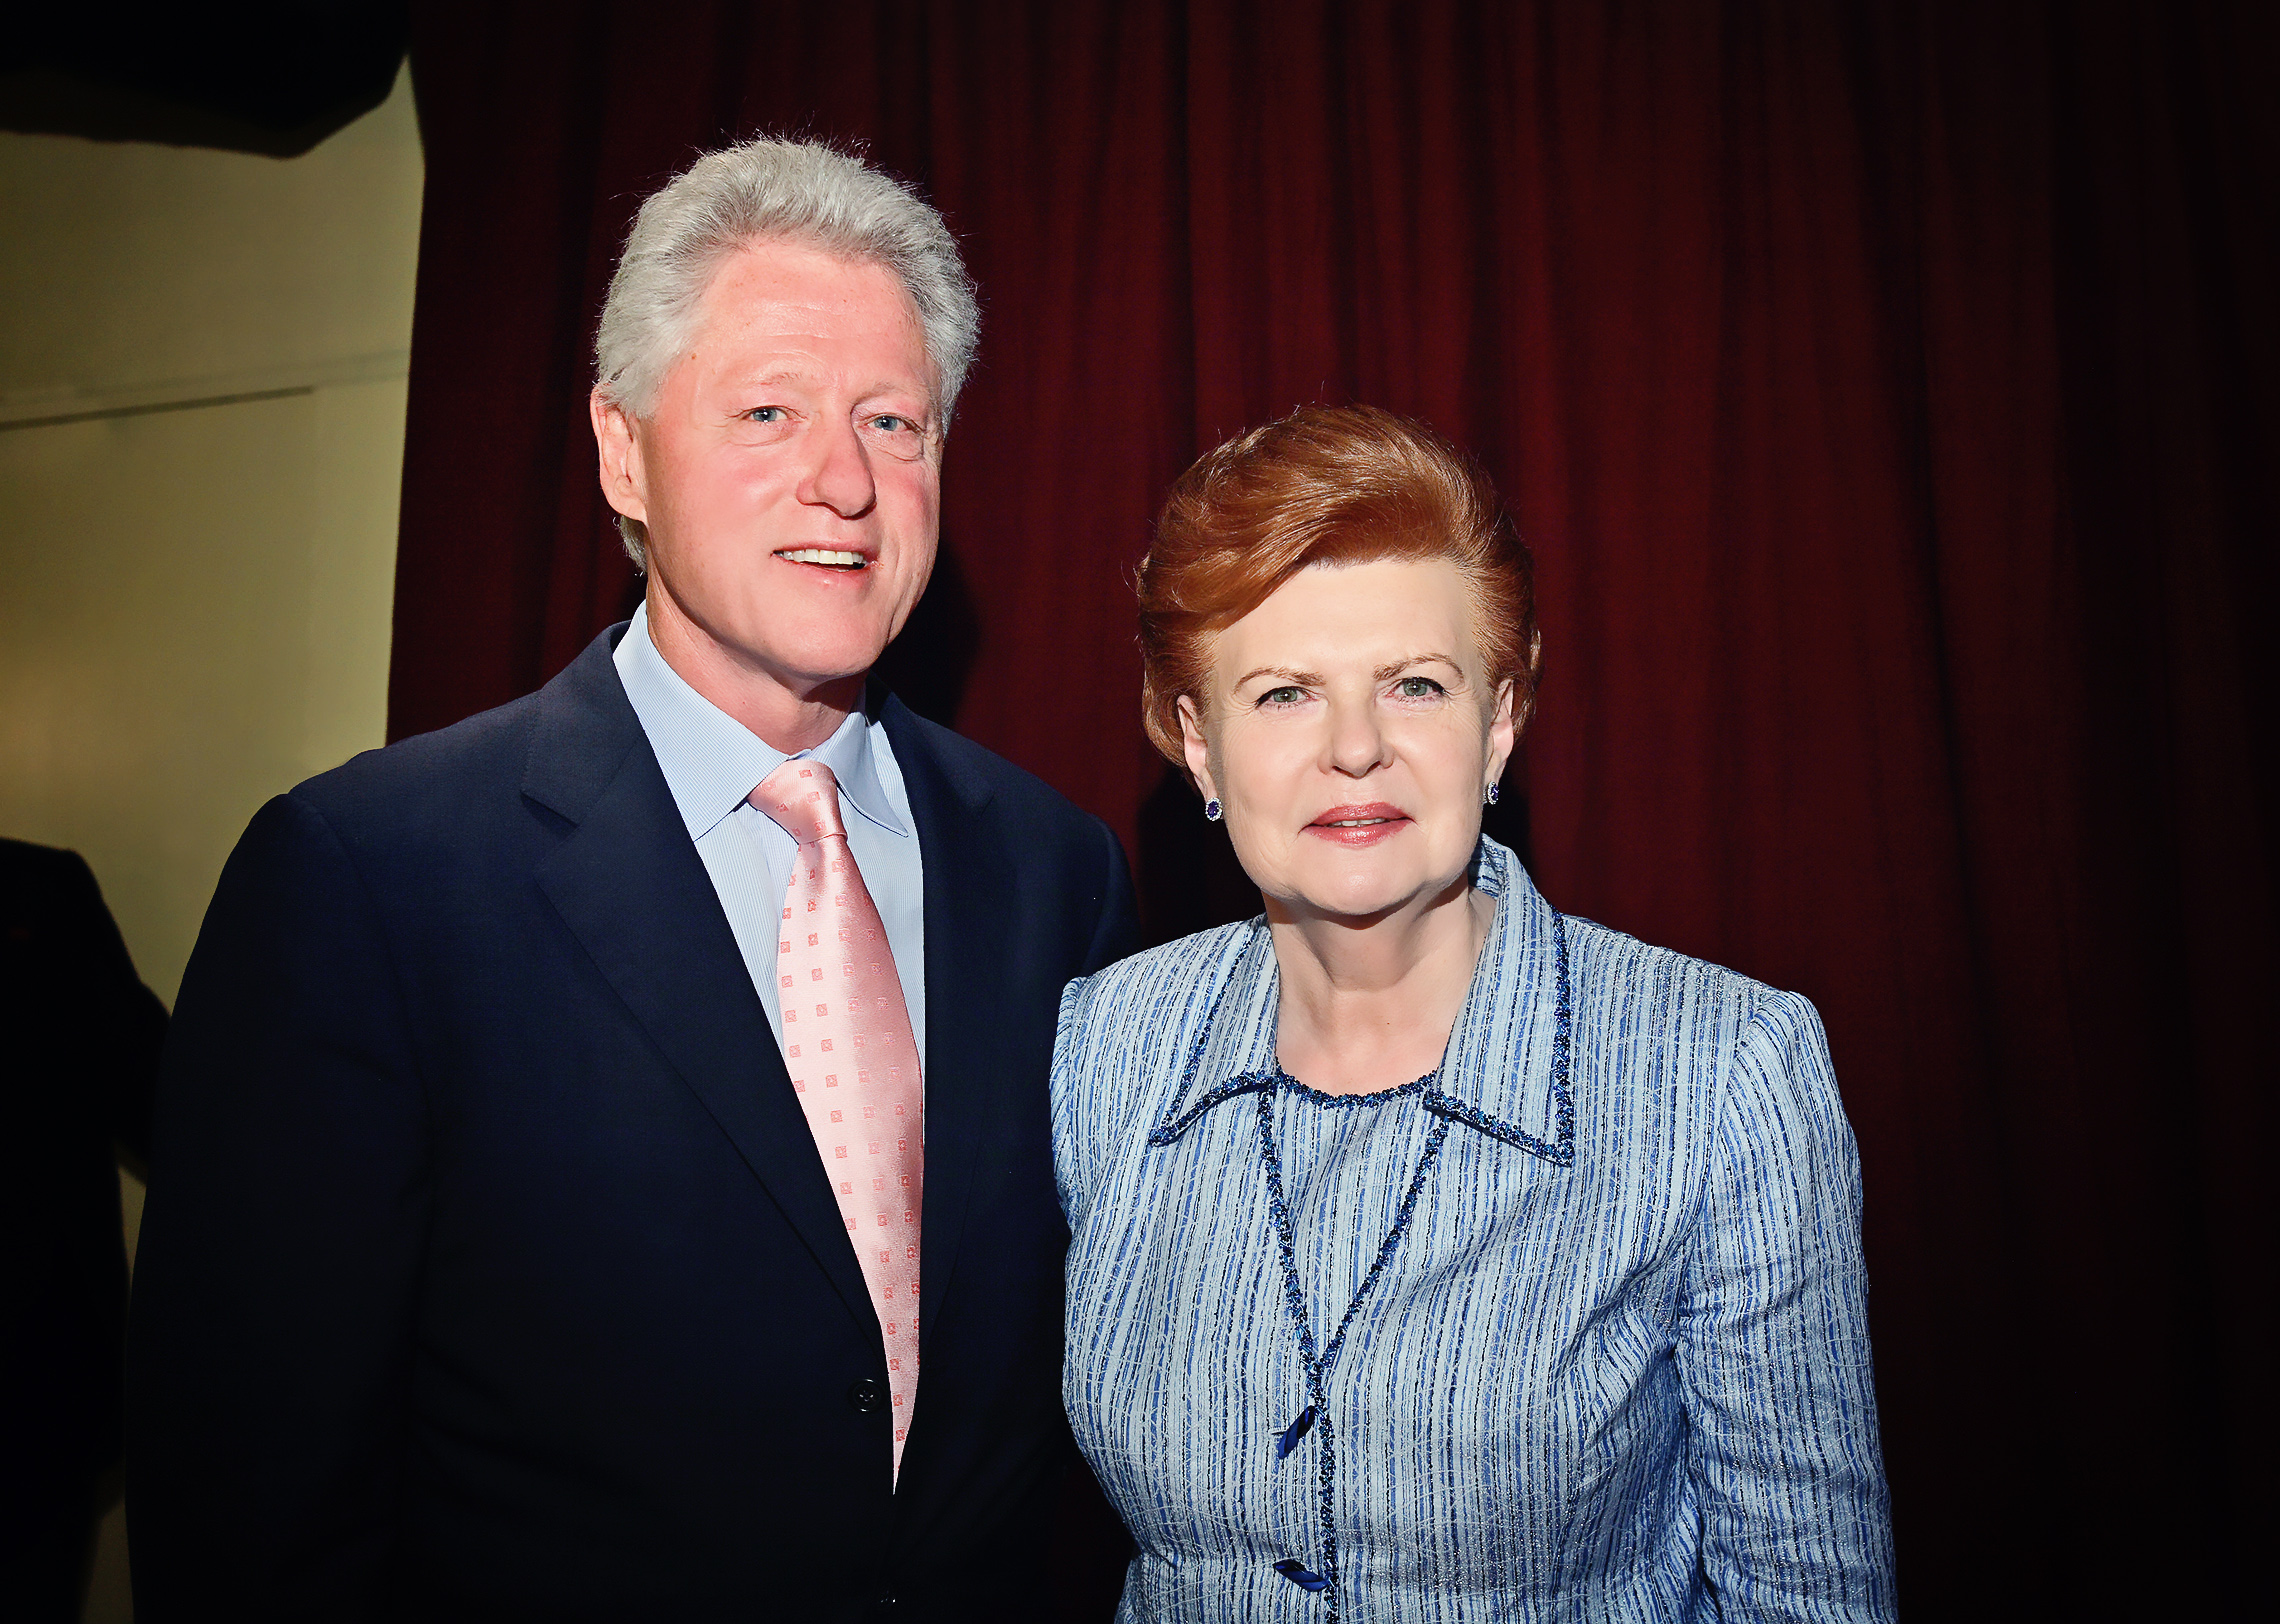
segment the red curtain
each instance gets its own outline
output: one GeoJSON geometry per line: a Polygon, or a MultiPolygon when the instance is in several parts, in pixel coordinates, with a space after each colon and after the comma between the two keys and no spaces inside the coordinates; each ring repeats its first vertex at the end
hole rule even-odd
{"type": "Polygon", "coordinates": [[[1882,3],[921,3],[635,8],[550,2],[415,7],[413,62],[428,159],[390,701],[395,733],[431,728],[534,688],[634,600],[635,582],[606,525],[583,408],[591,327],[633,205],[700,150],[758,130],[843,136],[928,188],[964,241],[985,296],[985,344],[947,455],[942,571],[891,665],[907,697],[1058,785],[1127,836],[1159,936],[1253,909],[1223,850],[1140,738],[1129,574],[1164,486],[1203,447],[1302,402],[1364,400],[1427,418],[1485,457],[1541,559],[1548,678],[1521,769],[1531,862],[1553,903],[1808,994],[1822,1009],[1863,1154],[1879,1380],[1907,1606],[1919,1618],[2218,1616],[2248,1598],[2248,1559],[2274,1526],[2269,1015],[2275,982],[2275,686],[2256,631],[2274,603],[2279,12],[2216,0],[1882,3]]]}

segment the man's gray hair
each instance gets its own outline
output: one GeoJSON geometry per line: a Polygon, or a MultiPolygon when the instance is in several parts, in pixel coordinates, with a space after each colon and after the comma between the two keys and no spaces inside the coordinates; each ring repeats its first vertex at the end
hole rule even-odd
{"type": "MultiPolygon", "coordinates": [[[[753,241],[795,242],[855,262],[881,265],[895,273],[913,301],[940,385],[934,405],[938,431],[945,432],[977,346],[979,315],[975,293],[955,240],[938,212],[906,184],[823,142],[758,138],[703,156],[641,204],[610,285],[595,339],[596,389],[601,398],[640,420],[653,414],[666,375],[685,348],[703,296],[726,257],[753,241]]],[[[618,528],[637,567],[646,567],[644,526],[621,515],[618,528]]]]}

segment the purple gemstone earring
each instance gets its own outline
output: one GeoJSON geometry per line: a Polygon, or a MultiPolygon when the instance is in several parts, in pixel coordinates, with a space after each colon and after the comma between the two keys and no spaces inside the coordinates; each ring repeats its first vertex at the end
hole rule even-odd
{"type": "Polygon", "coordinates": [[[1208,821],[1216,822],[1221,821],[1223,814],[1222,802],[1217,797],[1207,799],[1204,808],[1204,815],[1208,821]]]}

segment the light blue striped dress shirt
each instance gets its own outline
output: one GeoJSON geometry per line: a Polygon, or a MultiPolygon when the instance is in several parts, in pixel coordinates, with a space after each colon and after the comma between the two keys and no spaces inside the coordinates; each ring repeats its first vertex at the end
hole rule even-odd
{"type": "MultiPolygon", "coordinates": [[[[645,604],[636,613],[612,655],[623,686],[714,886],[779,1045],[783,1035],[777,978],[781,913],[797,846],[793,838],[744,799],[786,757],[694,690],[661,656],[649,635],[645,604]]],[[[923,1073],[927,1048],[924,961],[923,861],[903,779],[884,728],[857,711],[822,745],[797,755],[822,760],[838,780],[850,850],[882,918],[906,1000],[923,1073]]]]}
{"type": "Polygon", "coordinates": [[[1283,1078],[1275,1061],[1278,969],[1263,919],[1185,938],[1069,987],[1052,1077],[1057,1171],[1071,1231],[1064,1396],[1079,1444],[1137,1541],[1120,1620],[1886,1620],[1894,1616],[1890,1543],[1868,1350],[1856,1156],[1814,1012],[1804,1000],[1549,909],[1509,851],[1484,839],[1476,879],[1498,909],[1440,1073],[1390,1094],[1331,1098],[1283,1078]],[[1318,1385],[1310,1385],[1298,1316],[1323,1354],[1395,1227],[1402,1230],[1318,1385]],[[1318,1396],[1322,1416],[1282,1456],[1278,1442],[1318,1396]]]}

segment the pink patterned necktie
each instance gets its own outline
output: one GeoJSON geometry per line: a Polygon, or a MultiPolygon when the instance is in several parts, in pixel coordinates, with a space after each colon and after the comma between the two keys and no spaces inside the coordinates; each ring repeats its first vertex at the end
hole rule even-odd
{"type": "Polygon", "coordinates": [[[883,1333],[892,1410],[893,1466],[898,1480],[917,1385],[921,1215],[923,1188],[923,1089],[914,1035],[890,943],[846,840],[835,776],[824,764],[811,758],[785,761],[752,792],[748,801],[798,841],[782,914],[778,973],[787,1066],[839,1204],[883,1333]]]}

